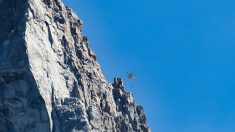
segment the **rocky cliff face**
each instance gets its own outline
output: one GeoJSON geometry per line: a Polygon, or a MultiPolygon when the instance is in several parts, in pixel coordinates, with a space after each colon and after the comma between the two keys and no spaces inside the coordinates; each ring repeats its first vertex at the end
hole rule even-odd
{"type": "Polygon", "coordinates": [[[64,6],[60,0],[0,0],[0,96],[0,132],[130,132],[134,131],[141,132],[149,132],[150,130],[146,123],[146,119],[143,110],[142,106],[137,106],[133,98],[133,95],[125,91],[121,78],[115,78],[113,84],[107,82],[100,70],[99,64],[96,61],[96,56],[88,46],[88,39],[82,34],[82,21],[69,9],[64,6]]]}

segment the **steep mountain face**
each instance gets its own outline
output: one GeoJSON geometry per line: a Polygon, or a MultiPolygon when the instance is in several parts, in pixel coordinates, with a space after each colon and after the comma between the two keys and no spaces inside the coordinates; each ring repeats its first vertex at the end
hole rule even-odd
{"type": "Polygon", "coordinates": [[[141,132],[149,132],[150,130],[147,124],[143,108],[134,102],[133,95],[125,91],[121,78],[115,78],[112,85],[106,80],[101,72],[99,64],[96,61],[96,56],[88,46],[88,38],[82,34],[82,22],[71,9],[65,7],[60,0],[0,0],[0,96],[0,132],[130,132],[134,131],[141,132]]]}

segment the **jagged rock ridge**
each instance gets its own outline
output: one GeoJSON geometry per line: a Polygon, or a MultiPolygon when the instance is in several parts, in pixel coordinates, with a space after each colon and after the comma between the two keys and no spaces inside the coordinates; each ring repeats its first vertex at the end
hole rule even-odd
{"type": "Polygon", "coordinates": [[[146,119],[142,107],[136,105],[132,94],[125,92],[121,78],[115,78],[113,84],[107,82],[100,70],[100,66],[96,61],[96,56],[88,46],[88,39],[82,33],[82,22],[71,9],[65,7],[60,0],[0,0],[0,61],[0,132],[130,132],[134,131],[141,132],[149,132],[150,130],[146,123],[146,119]]]}

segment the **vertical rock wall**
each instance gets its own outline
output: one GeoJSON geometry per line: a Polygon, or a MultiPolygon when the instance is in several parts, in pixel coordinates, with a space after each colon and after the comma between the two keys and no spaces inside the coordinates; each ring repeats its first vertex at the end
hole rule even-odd
{"type": "Polygon", "coordinates": [[[134,131],[141,132],[149,132],[150,130],[146,123],[146,119],[142,107],[136,105],[132,94],[125,92],[122,82],[120,78],[115,78],[113,84],[107,82],[102,73],[99,65],[96,61],[96,56],[89,47],[87,37],[82,34],[82,22],[75,13],[68,8],[64,6],[60,0],[0,0],[0,14],[1,18],[0,37],[0,117],[0,131],[3,132],[97,132],[130,132],[134,131]]]}

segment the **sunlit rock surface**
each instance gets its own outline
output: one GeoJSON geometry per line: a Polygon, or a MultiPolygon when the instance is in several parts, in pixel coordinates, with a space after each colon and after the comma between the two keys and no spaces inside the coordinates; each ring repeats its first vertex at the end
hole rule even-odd
{"type": "Polygon", "coordinates": [[[106,80],[101,72],[99,64],[96,61],[96,56],[88,46],[88,38],[82,34],[82,22],[71,9],[64,6],[60,0],[0,0],[0,96],[0,132],[130,132],[134,131],[141,132],[149,132],[150,130],[147,124],[143,109],[141,106],[136,105],[132,94],[125,91],[121,78],[115,78],[112,85],[106,80]]]}

